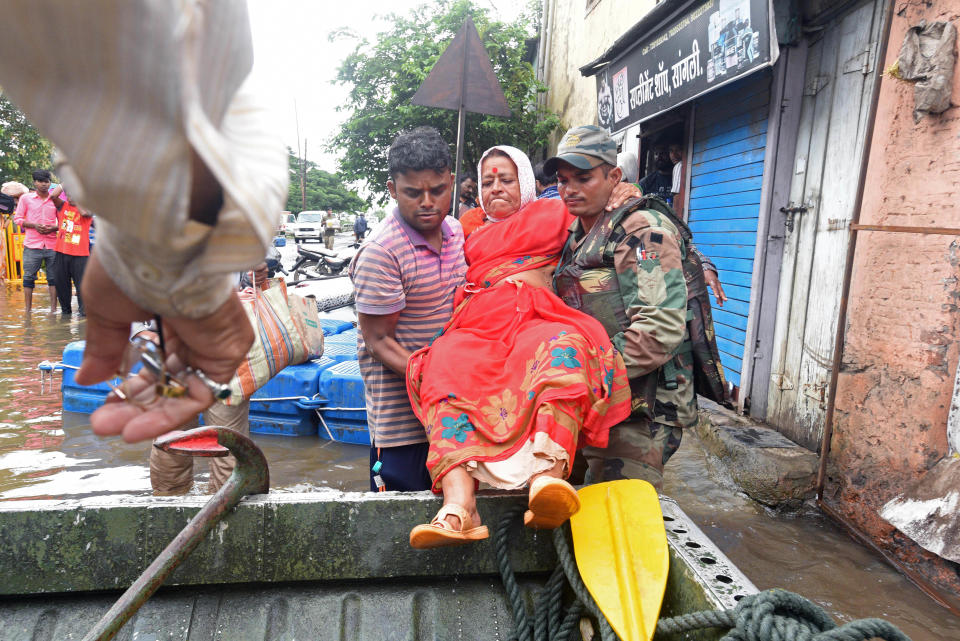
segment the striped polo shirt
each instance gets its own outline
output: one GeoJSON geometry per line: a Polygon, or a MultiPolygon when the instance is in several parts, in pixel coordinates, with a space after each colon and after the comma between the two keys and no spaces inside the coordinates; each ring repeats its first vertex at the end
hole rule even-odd
{"type": "MultiPolygon", "coordinates": [[[[404,348],[412,352],[426,345],[452,316],[455,289],[464,282],[466,266],[463,254],[463,235],[460,223],[448,216],[442,224],[442,246],[439,252],[425,240],[421,234],[406,223],[396,208],[376,233],[363,245],[351,264],[349,272],[354,285],[357,312],[371,315],[385,315],[401,312],[395,330],[396,341],[404,348]]],[[[407,394],[405,379],[382,364],[367,351],[361,332],[358,336],[359,363],[365,387],[367,415],[372,444],[377,447],[393,447],[427,442],[424,428],[414,414],[407,394]]]]}

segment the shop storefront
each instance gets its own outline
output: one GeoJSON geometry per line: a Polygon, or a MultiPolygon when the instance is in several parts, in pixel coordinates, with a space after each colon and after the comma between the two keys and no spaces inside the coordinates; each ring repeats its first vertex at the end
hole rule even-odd
{"type": "Polygon", "coordinates": [[[638,154],[641,177],[656,170],[654,147],[680,141],[680,183],[672,185],[675,208],[687,219],[699,248],[716,263],[728,301],[713,308],[718,345],[727,377],[740,387],[739,407],[775,426],[793,440],[815,451],[822,432],[849,222],[853,216],[869,111],[866,100],[878,70],[876,56],[882,3],[878,0],[853,0],[814,7],[776,0],[663,0],[594,61],[580,68],[582,74],[596,77],[598,121],[619,139],[622,150],[638,154]]]}
{"type": "Polygon", "coordinates": [[[706,2],[662,3],[605,55],[580,71],[596,75],[599,123],[619,140],[622,151],[637,153],[641,177],[667,172],[654,150],[664,146],[673,148],[672,162],[680,164],[671,194],[663,194],[688,221],[699,249],[716,263],[728,301],[713,311],[718,345],[727,377],[736,385],[741,385],[749,326],[765,163],[767,157],[772,67],[779,54],[772,28],[772,15],[769,0],[710,0],[706,2]]]}

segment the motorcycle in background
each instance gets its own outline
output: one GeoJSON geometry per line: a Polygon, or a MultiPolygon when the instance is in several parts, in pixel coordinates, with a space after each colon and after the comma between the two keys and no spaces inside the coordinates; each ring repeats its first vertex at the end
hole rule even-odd
{"type": "Polygon", "coordinates": [[[336,277],[344,276],[347,267],[359,248],[359,244],[354,243],[347,249],[338,252],[321,247],[306,249],[302,246],[297,246],[297,260],[289,271],[293,276],[293,281],[298,282],[302,280],[323,280],[336,277]]]}

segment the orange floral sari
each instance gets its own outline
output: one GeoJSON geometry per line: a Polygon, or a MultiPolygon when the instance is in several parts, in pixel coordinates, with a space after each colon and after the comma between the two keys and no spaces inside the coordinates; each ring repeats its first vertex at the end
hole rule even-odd
{"type": "Polygon", "coordinates": [[[549,288],[504,281],[514,274],[556,263],[572,219],[560,200],[537,200],[504,221],[478,229],[468,238],[464,250],[468,264],[467,285],[458,292],[458,306],[453,316],[432,344],[413,353],[407,368],[407,384],[413,410],[425,426],[430,443],[427,465],[436,490],[446,472],[464,463],[484,464],[503,461],[522,451],[537,457],[544,448],[565,462],[567,475],[576,449],[585,446],[606,447],[609,428],[626,418],[630,411],[630,395],[625,366],[598,321],[564,304],[549,288]]]}

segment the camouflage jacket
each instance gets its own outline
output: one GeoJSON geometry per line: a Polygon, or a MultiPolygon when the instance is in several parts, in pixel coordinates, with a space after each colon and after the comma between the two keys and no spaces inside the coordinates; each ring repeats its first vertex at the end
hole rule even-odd
{"type": "Polygon", "coordinates": [[[579,219],[573,222],[554,277],[554,287],[560,297],[569,305],[591,315],[603,324],[614,345],[623,356],[634,396],[634,411],[642,410],[651,418],[660,367],[669,360],[683,339],[686,326],[687,291],[682,266],[684,246],[675,226],[660,213],[640,208],[641,200],[632,200],[619,209],[602,215],[588,232],[584,232],[579,219]]]}

